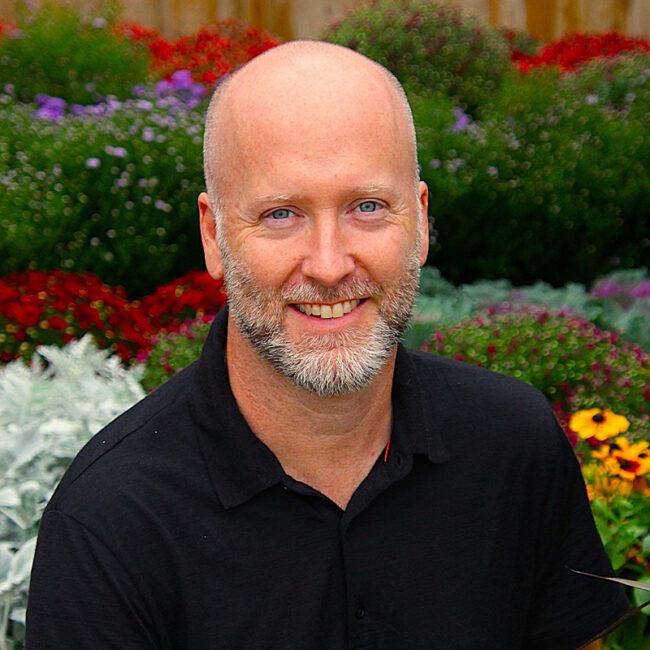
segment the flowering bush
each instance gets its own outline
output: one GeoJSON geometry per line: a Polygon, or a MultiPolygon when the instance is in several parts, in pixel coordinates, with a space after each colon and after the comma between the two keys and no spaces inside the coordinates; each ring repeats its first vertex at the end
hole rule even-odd
{"type": "Polygon", "coordinates": [[[119,287],[109,287],[90,274],[71,274],[56,270],[51,272],[31,271],[24,274],[13,274],[0,280],[0,332],[0,361],[7,362],[19,356],[30,358],[36,346],[46,344],[62,345],[87,333],[92,334],[99,346],[111,349],[125,362],[145,353],[152,344],[152,337],[162,330],[172,330],[180,326],[186,319],[216,314],[225,304],[226,299],[220,283],[213,280],[205,273],[192,273],[158,289],[154,294],[135,302],[129,302],[125,291],[119,287]]]}
{"type": "Polygon", "coordinates": [[[509,48],[501,33],[454,7],[425,0],[381,0],[356,8],[326,33],[325,40],[350,47],[375,60],[391,70],[407,89],[419,93],[443,93],[455,99],[466,110],[472,112],[485,104],[499,86],[503,75],[509,67],[509,48]]]}
{"type": "Polygon", "coordinates": [[[68,103],[90,104],[111,95],[127,99],[133,86],[145,79],[149,68],[149,53],[145,47],[118,37],[109,28],[115,17],[115,11],[110,3],[104,3],[104,12],[82,16],[73,8],[46,1],[37,12],[26,13],[20,18],[17,28],[12,30],[0,29],[0,87],[12,83],[17,98],[23,102],[31,102],[40,94],[64,98],[68,103]]]}
{"type": "Polygon", "coordinates": [[[516,48],[513,52],[513,59],[521,71],[526,72],[533,68],[543,66],[557,66],[564,71],[573,71],[582,64],[593,59],[614,57],[624,52],[636,51],[650,52],[650,42],[645,39],[628,37],[615,32],[600,34],[572,34],[545,45],[533,54],[526,54],[516,48]]]}
{"type": "Polygon", "coordinates": [[[198,358],[211,324],[211,317],[205,316],[195,320],[189,320],[172,332],[162,332],[153,339],[153,346],[146,356],[141,358],[143,366],[142,384],[146,390],[151,391],[163,383],[198,358]]]}
{"type": "Polygon", "coordinates": [[[0,330],[5,333],[0,335],[0,359],[6,362],[19,356],[30,358],[36,346],[43,344],[64,344],[87,333],[91,333],[102,347],[108,347],[127,360],[147,343],[149,337],[154,333],[152,322],[129,303],[123,289],[109,287],[90,274],[70,274],[55,270],[51,272],[30,271],[24,274],[12,274],[0,280],[0,330]]]}
{"type": "Polygon", "coordinates": [[[202,153],[203,114],[199,109],[188,109],[185,98],[142,91],[139,97],[122,102],[114,100],[96,106],[82,107],[52,119],[38,116],[35,106],[17,103],[14,95],[0,92],[0,229],[0,276],[33,268],[92,272],[108,284],[125,286],[131,297],[142,295],[204,263],[198,228],[196,197],[203,188],[202,153]]]}
{"type": "Polygon", "coordinates": [[[98,430],[145,395],[138,381],[141,374],[141,368],[125,369],[116,356],[109,356],[107,351],[99,351],[88,336],[63,348],[41,347],[28,368],[22,361],[16,361],[0,368],[0,648],[18,648],[24,639],[25,610],[27,590],[38,526],[44,507],[68,465],[85,442],[98,430]]]}
{"type": "Polygon", "coordinates": [[[267,50],[279,44],[280,40],[257,28],[248,26],[236,19],[225,19],[215,24],[201,29],[193,34],[182,36],[175,40],[168,40],[155,30],[132,23],[123,23],[116,25],[114,32],[135,42],[146,45],[152,57],[151,69],[154,75],[169,78],[173,72],[181,69],[191,71],[194,80],[209,85],[214,84],[220,77],[267,50]]]}
{"type": "Polygon", "coordinates": [[[648,378],[650,371],[650,356],[637,346],[622,340],[618,334],[600,330],[585,320],[565,313],[537,307],[518,307],[504,306],[492,308],[477,317],[438,329],[424,347],[430,351],[517,377],[535,386],[546,396],[575,444],[576,440],[568,428],[568,416],[578,409],[607,406],[613,410],[625,412],[635,425],[646,431],[649,417],[650,389],[648,378]]]}

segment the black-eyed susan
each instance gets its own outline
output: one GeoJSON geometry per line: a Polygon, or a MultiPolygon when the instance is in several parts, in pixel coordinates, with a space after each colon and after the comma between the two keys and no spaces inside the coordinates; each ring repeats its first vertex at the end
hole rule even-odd
{"type": "Polygon", "coordinates": [[[630,424],[626,417],[615,413],[607,409],[592,408],[579,411],[571,416],[569,424],[570,428],[577,433],[581,439],[595,438],[600,441],[604,441],[625,432],[629,428],[630,424]]]}
{"type": "Polygon", "coordinates": [[[616,476],[629,481],[633,481],[650,473],[650,458],[649,445],[648,441],[630,442],[625,436],[618,436],[611,444],[602,446],[600,450],[593,452],[593,457],[599,459],[610,476],[616,476]]]}

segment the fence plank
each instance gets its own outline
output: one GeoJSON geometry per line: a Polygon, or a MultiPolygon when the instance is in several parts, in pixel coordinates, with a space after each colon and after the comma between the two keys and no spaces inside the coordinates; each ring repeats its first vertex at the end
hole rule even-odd
{"type": "MultiPolygon", "coordinates": [[[[194,31],[221,18],[232,16],[269,31],[287,40],[297,38],[317,38],[322,34],[325,27],[343,16],[346,11],[369,0],[122,0],[125,18],[158,29],[171,38],[194,31]]],[[[614,30],[633,35],[650,37],[650,0],[438,0],[458,6],[491,23],[517,29],[525,29],[546,41],[566,33],[580,31],[589,32],[614,30]]],[[[0,0],[0,20],[10,21],[15,18],[16,0],[0,0]]],[[[55,0],[59,2],[68,2],[80,7],[87,7],[102,0],[55,0]]],[[[30,0],[30,4],[37,5],[44,0],[30,0]]]]}

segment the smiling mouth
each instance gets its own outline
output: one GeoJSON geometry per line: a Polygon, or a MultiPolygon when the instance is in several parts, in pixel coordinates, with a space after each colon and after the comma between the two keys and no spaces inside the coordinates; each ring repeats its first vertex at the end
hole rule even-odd
{"type": "Polygon", "coordinates": [[[299,311],[309,316],[325,319],[340,318],[354,310],[361,302],[360,298],[348,301],[340,302],[333,304],[305,303],[299,303],[292,305],[299,311]]]}

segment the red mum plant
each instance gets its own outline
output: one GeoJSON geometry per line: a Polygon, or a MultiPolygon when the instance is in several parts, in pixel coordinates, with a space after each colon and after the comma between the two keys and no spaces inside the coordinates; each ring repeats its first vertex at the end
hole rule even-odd
{"type": "Polygon", "coordinates": [[[144,297],[140,302],[140,307],[157,325],[157,330],[163,330],[170,331],[176,329],[185,321],[200,319],[205,316],[212,317],[226,305],[226,296],[222,282],[213,280],[208,273],[193,271],[166,285],[160,287],[151,295],[144,297]]]}
{"type": "Polygon", "coordinates": [[[513,49],[512,59],[522,72],[526,72],[534,68],[545,66],[557,66],[564,72],[573,71],[586,62],[598,58],[612,58],[624,52],[650,52],[650,42],[642,38],[628,37],[615,32],[599,34],[573,34],[543,46],[536,54],[528,55],[517,49],[513,49]]]}
{"type": "Polygon", "coordinates": [[[20,356],[30,357],[35,347],[41,344],[64,344],[87,333],[91,333],[100,347],[110,348],[126,360],[130,359],[136,351],[145,345],[154,332],[151,321],[129,303],[123,288],[106,286],[96,277],[87,273],[73,274],[56,270],[48,272],[34,271],[13,274],[0,280],[0,327],[5,333],[0,335],[0,359],[5,362],[20,356]]]}
{"type": "Polygon", "coordinates": [[[116,29],[119,33],[135,41],[144,43],[148,48],[152,56],[152,72],[157,76],[168,78],[177,70],[190,70],[194,80],[209,85],[214,84],[218,79],[259,54],[279,44],[279,40],[257,28],[248,26],[234,19],[225,19],[211,26],[203,28],[193,34],[182,36],[174,41],[166,39],[158,32],[133,23],[117,25],[116,29]]]}
{"type": "Polygon", "coordinates": [[[7,362],[19,357],[30,358],[36,346],[44,344],[62,345],[87,333],[92,334],[99,346],[113,351],[125,361],[130,361],[150,349],[155,335],[161,331],[178,329],[185,320],[192,318],[211,317],[225,305],[226,298],[220,283],[211,279],[207,273],[191,273],[157,290],[153,295],[136,302],[130,302],[123,288],[106,286],[96,277],[88,273],[76,274],[55,270],[50,272],[36,271],[10,275],[0,280],[0,361],[7,362]]]}

